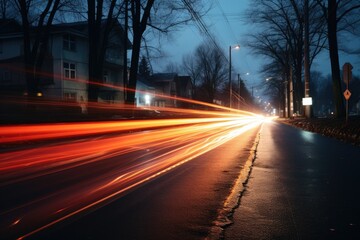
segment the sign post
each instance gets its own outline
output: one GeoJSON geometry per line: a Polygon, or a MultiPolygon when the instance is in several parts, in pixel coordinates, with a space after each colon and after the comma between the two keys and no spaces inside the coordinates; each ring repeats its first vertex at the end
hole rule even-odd
{"type": "Polygon", "coordinates": [[[352,77],[352,72],[353,66],[349,63],[348,62],[343,65],[343,81],[344,81],[346,85],[346,89],[343,94],[346,101],[346,125],[348,121],[348,102],[351,95],[351,93],[349,90],[349,82],[351,81],[352,77]]]}

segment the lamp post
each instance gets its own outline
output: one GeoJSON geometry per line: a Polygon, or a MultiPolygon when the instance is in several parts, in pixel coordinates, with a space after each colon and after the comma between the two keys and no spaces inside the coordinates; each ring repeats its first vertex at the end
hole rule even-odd
{"type": "Polygon", "coordinates": [[[238,74],[238,82],[239,92],[238,107],[239,111],[240,110],[240,106],[241,96],[241,87],[240,74],[238,74]]]}
{"type": "Polygon", "coordinates": [[[234,49],[240,49],[240,47],[241,46],[237,45],[233,47],[230,44],[229,49],[229,106],[231,109],[232,105],[232,89],[231,72],[231,50],[234,49]]]}

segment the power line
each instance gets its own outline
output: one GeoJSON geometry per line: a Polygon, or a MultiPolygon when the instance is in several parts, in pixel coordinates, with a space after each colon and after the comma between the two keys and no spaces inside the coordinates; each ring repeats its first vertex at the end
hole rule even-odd
{"type": "Polygon", "coordinates": [[[236,42],[238,41],[237,37],[236,37],[234,32],[227,17],[224,12],[222,7],[219,1],[220,0],[217,0],[215,1],[220,11],[223,18],[224,18],[225,22],[229,29],[231,34],[232,34],[232,36],[236,42]]]}
{"type": "Polygon", "coordinates": [[[196,24],[199,29],[201,33],[203,33],[218,50],[223,56],[226,59],[228,59],[225,55],[223,51],[218,45],[216,41],[213,36],[208,29],[207,25],[204,22],[202,18],[193,8],[191,4],[188,0],[182,0],[188,10],[194,19],[196,24]]]}

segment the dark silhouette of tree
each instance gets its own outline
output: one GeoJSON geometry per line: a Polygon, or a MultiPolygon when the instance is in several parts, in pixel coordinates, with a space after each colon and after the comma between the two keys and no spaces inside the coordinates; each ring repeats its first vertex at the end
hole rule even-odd
{"type": "Polygon", "coordinates": [[[182,63],[181,67],[186,74],[190,76],[191,80],[192,88],[192,98],[195,99],[196,97],[196,91],[198,84],[201,72],[201,70],[197,64],[193,54],[188,54],[183,56],[182,63]]]}
{"type": "Polygon", "coordinates": [[[352,29],[356,29],[359,25],[360,19],[360,3],[356,0],[317,0],[317,3],[321,6],[322,10],[327,22],[328,43],[329,47],[329,52],[331,67],[332,80],[334,101],[335,107],[335,117],[345,117],[345,111],[342,94],[341,83],[339,60],[338,32],[346,30],[351,32],[352,29]]]}
{"type": "Polygon", "coordinates": [[[202,0],[176,0],[172,1],[164,0],[160,0],[156,1],[152,0],[131,0],[129,6],[130,15],[129,16],[130,23],[129,30],[131,31],[132,39],[132,49],[129,81],[128,85],[129,89],[126,94],[126,102],[130,104],[134,103],[135,94],[134,90],[136,86],[139,61],[141,49],[146,39],[145,32],[147,29],[163,34],[167,34],[175,28],[180,26],[185,23],[193,20],[193,13],[201,9],[201,4],[202,0]]]}
{"type": "Polygon", "coordinates": [[[97,101],[99,93],[99,87],[98,83],[102,83],[103,79],[103,67],[105,59],[106,49],[108,42],[110,32],[115,23],[116,19],[114,15],[114,11],[116,4],[117,0],[111,0],[108,7],[107,5],[105,9],[104,0],[87,0],[88,8],[87,14],[88,18],[89,50],[89,74],[88,97],[88,101],[97,101]],[[102,19],[105,14],[106,18],[102,19]]]}
{"type": "Polygon", "coordinates": [[[151,72],[149,64],[145,56],[142,56],[139,67],[139,75],[145,78],[146,79],[148,79],[151,74],[151,72]]]}
{"type": "Polygon", "coordinates": [[[19,12],[20,12],[23,32],[24,58],[24,62],[26,74],[27,93],[30,98],[35,97],[39,89],[39,82],[41,69],[46,53],[49,40],[49,32],[56,13],[63,6],[60,0],[48,0],[45,4],[39,3],[35,4],[30,0],[16,0],[15,4],[19,12]],[[38,14],[38,18],[34,19],[31,16],[37,14],[38,14]]]}
{"type": "MultiPolygon", "coordinates": [[[[129,81],[128,87],[133,90],[136,89],[137,75],[139,63],[139,60],[141,45],[142,38],[148,24],[151,12],[154,2],[154,0],[143,1],[139,0],[132,0],[130,3],[130,9],[132,24],[132,33],[133,37],[132,46],[132,52],[129,81]]],[[[134,104],[135,95],[135,91],[128,90],[126,95],[127,97],[126,102],[130,104],[134,104]]]]}
{"type": "Polygon", "coordinates": [[[195,56],[197,68],[199,69],[199,89],[202,93],[202,100],[208,102],[213,103],[216,95],[222,88],[227,78],[228,70],[228,65],[224,53],[220,52],[219,48],[208,42],[205,42],[196,49],[195,56]]]}
{"type": "MultiPolygon", "coordinates": [[[[283,86],[283,81],[289,81],[290,69],[292,69],[294,86],[294,100],[295,110],[301,112],[301,100],[304,94],[304,90],[302,78],[303,74],[303,61],[304,57],[303,53],[304,47],[304,1],[267,0],[255,0],[252,3],[248,20],[259,28],[259,32],[251,35],[248,43],[255,53],[260,55],[264,55],[270,60],[269,64],[264,66],[264,75],[267,77],[277,77],[283,86]],[[275,68],[278,72],[273,72],[275,68]]],[[[316,56],[324,46],[325,40],[323,21],[317,5],[314,0],[310,4],[309,20],[310,24],[309,29],[310,34],[309,38],[310,42],[310,65],[316,56]]]]}
{"type": "Polygon", "coordinates": [[[13,6],[9,3],[12,3],[8,0],[0,0],[0,19],[4,19],[13,18],[15,14],[15,13],[13,6]]]}

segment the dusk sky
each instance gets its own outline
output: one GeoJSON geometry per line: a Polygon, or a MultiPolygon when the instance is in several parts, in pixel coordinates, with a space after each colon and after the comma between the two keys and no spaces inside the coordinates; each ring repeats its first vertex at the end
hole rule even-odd
{"type": "MultiPolygon", "coordinates": [[[[239,44],[241,46],[240,50],[232,50],[232,57],[233,73],[240,73],[247,81],[244,83],[250,88],[262,85],[263,77],[258,73],[264,60],[262,56],[254,55],[245,43],[249,33],[253,33],[253,26],[247,23],[245,15],[251,0],[211,0],[213,7],[203,18],[210,32],[216,39],[228,59],[228,49],[230,45],[235,45],[239,44]],[[249,75],[244,77],[247,72],[249,75]]],[[[206,39],[196,27],[195,22],[183,27],[176,32],[172,33],[172,37],[162,48],[167,57],[160,60],[153,65],[154,71],[157,72],[162,71],[164,67],[170,62],[181,64],[183,55],[191,53],[206,39]]],[[[323,51],[318,57],[314,63],[311,70],[318,70],[326,75],[330,74],[330,64],[327,51],[323,51]]],[[[360,75],[360,59],[360,55],[345,55],[340,53],[340,68],[345,62],[349,62],[354,66],[353,75],[360,75]]],[[[360,41],[352,38],[342,41],[348,41],[352,40],[354,47],[360,48],[360,41]]]]}

